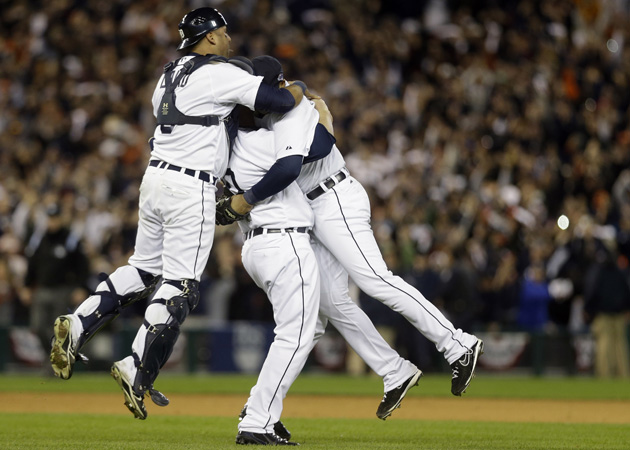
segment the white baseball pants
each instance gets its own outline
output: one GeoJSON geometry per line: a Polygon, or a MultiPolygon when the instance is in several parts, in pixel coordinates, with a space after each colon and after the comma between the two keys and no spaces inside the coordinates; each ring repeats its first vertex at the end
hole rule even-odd
{"type": "Polygon", "coordinates": [[[350,297],[348,290],[348,274],[335,257],[320,243],[315,238],[311,243],[319,264],[321,289],[319,318],[315,335],[314,345],[324,333],[328,322],[332,324],[346,341],[373,371],[383,379],[385,393],[397,387],[414,374],[417,370],[416,366],[399,355],[382,337],[366,314],[350,297]]]}
{"type": "Polygon", "coordinates": [[[346,270],[351,278],[364,293],[380,301],[403,316],[426,337],[432,341],[450,364],[456,361],[476,343],[476,337],[455,328],[445,316],[415,288],[390,272],[384,261],[370,225],[371,210],[368,196],[362,185],[352,177],[348,177],[310,203],[315,215],[314,235],[332,254],[346,270]]]}
{"type": "Polygon", "coordinates": [[[247,414],[239,424],[239,430],[260,433],[272,433],[274,424],[280,419],[284,399],[290,387],[301,371],[309,355],[315,331],[319,303],[320,285],[316,258],[311,248],[310,237],[307,233],[290,233],[261,234],[245,241],[242,250],[242,258],[244,267],[258,286],[265,291],[273,307],[275,324],[275,339],[271,345],[255,386],[251,391],[251,395],[247,402],[247,414]]]}

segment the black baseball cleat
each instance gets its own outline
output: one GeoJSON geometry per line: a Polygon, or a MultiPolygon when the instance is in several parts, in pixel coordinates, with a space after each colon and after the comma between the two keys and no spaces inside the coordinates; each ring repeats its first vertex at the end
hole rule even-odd
{"type": "Polygon", "coordinates": [[[384,420],[391,415],[394,410],[399,407],[406,394],[410,389],[418,384],[418,382],[422,375],[422,371],[418,369],[413,375],[397,387],[385,393],[376,413],[378,418],[384,420]]]}
{"type": "Polygon", "coordinates": [[[291,433],[290,432],[284,425],[281,421],[279,421],[274,424],[273,430],[274,428],[274,433],[279,437],[288,441],[289,441],[291,437],[291,433]]]}
{"type": "Polygon", "coordinates": [[[145,420],[148,414],[144,404],[144,393],[138,394],[133,388],[133,384],[130,380],[130,378],[125,371],[123,360],[118,362],[115,362],[111,369],[111,375],[119,385],[124,395],[125,400],[124,405],[131,411],[135,418],[145,420]]]}
{"type": "Polygon", "coordinates": [[[241,445],[257,445],[288,446],[298,446],[300,443],[291,442],[272,433],[257,433],[241,431],[236,435],[236,444],[241,445]]]}
{"type": "MultiPolygon", "coordinates": [[[[290,432],[284,425],[280,420],[274,424],[274,433],[279,437],[288,441],[290,440],[291,436],[290,432]]],[[[243,420],[247,413],[247,406],[244,406],[239,416],[239,421],[243,420]]]]}
{"type": "Polygon", "coordinates": [[[483,341],[477,338],[477,342],[458,360],[451,365],[452,373],[452,384],[451,391],[453,395],[458,396],[465,392],[473,377],[476,365],[479,357],[483,352],[483,341]]]}
{"type": "Polygon", "coordinates": [[[66,380],[72,376],[74,364],[77,358],[77,351],[73,343],[72,328],[72,318],[68,315],[58,316],[54,323],[54,336],[51,343],[51,348],[50,359],[53,371],[56,377],[66,380]]]}

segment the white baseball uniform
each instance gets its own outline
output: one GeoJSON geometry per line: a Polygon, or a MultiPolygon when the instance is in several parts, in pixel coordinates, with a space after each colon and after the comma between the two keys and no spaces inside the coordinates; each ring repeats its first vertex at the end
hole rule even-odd
{"type": "MultiPolygon", "coordinates": [[[[246,240],[242,249],[243,265],[257,285],[265,291],[273,307],[276,335],[247,403],[247,414],[239,424],[239,430],[258,433],[273,433],[273,426],[281,417],[283,400],[289,388],[304,366],[310,351],[316,326],[320,289],[317,262],[310,245],[309,232],[313,224],[313,213],[298,185],[294,181],[284,190],[257,203],[250,213],[250,220],[238,222],[246,240]]],[[[258,182],[278,159],[292,155],[306,156],[319,115],[304,101],[281,119],[275,116],[269,127],[283,130],[282,139],[274,140],[275,133],[263,128],[256,130],[239,130],[229,164],[231,172],[226,181],[244,191],[258,182]]]]}
{"type": "MultiPolygon", "coordinates": [[[[184,76],[176,88],[176,108],[187,116],[215,115],[219,117],[219,125],[205,126],[191,124],[175,125],[170,132],[164,132],[159,124],[155,131],[150,163],[146,170],[140,188],[138,229],[134,252],[127,265],[119,268],[97,287],[97,293],[84,301],[74,313],[82,320],[72,320],[73,336],[82,335],[81,323],[90,324],[98,322],[97,318],[113,315],[120,305],[104,299],[112,296],[96,294],[112,292],[124,297],[147,288],[136,269],[156,275],[162,275],[165,280],[199,280],[208,260],[214,236],[216,182],[226,171],[230,146],[226,123],[234,107],[239,103],[253,110],[262,77],[256,77],[227,62],[211,62],[184,76]]],[[[155,330],[155,325],[170,324],[174,318],[164,302],[181,295],[183,291],[176,283],[162,283],[154,297],[165,301],[153,301],[146,309],[144,326],[140,327],[132,346],[137,366],[145,351],[150,329],[155,330]]],[[[165,90],[165,75],[161,76],[151,100],[156,118],[163,108],[162,101],[165,90]]],[[[173,80],[192,55],[179,59],[172,72],[173,80]]],[[[130,372],[135,371],[133,359],[130,355],[124,360],[130,372]]]]}
{"type": "MultiPolygon", "coordinates": [[[[347,342],[375,373],[382,377],[385,392],[397,387],[417,371],[417,367],[394,351],[380,334],[364,311],[351,299],[348,290],[348,274],[337,256],[337,252],[332,252],[315,237],[312,243],[312,247],[317,257],[320,270],[321,287],[320,304],[320,315],[315,337],[314,345],[324,333],[329,321],[347,342]]],[[[324,180],[323,174],[336,173],[346,165],[337,147],[333,146],[331,153],[326,157],[318,161],[304,165],[297,180],[301,188],[309,191],[316,184],[309,180],[324,180]]],[[[321,210],[315,208],[317,228],[318,220],[326,220],[329,218],[321,216],[321,210]]],[[[357,216],[358,212],[353,212],[353,217],[357,216]]]]}
{"type": "MultiPolygon", "coordinates": [[[[363,292],[383,303],[406,318],[443,353],[449,364],[455,362],[477,342],[475,337],[455,328],[445,316],[416,289],[388,270],[370,226],[371,211],[368,195],[360,183],[349,174],[345,167],[345,162],[338,148],[334,146],[332,152],[321,160],[305,164],[297,181],[308,200],[315,214],[314,236],[334,257],[363,292]]],[[[344,322],[335,322],[335,326],[360,356],[378,373],[375,367],[384,367],[381,356],[392,358],[381,344],[376,352],[374,348],[375,337],[365,338],[365,328],[358,326],[362,319],[357,311],[348,304],[352,301],[347,294],[347,282],[338,277],[335,283],[322,275],[322,285],[331,289],[321,296],[321,304],[331,308],[331,316],[338,314],[344,317],[344,322]]],[[[323,333],[320,325],[316,335],[323,333]]],[[[321,253],[315,245],[316,253],[321,253]]]]}

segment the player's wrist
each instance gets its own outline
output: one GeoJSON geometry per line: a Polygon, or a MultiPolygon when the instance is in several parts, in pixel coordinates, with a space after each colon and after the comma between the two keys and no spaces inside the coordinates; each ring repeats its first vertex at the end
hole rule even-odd
{"type": "Polygon", "coordinates": [[[259,200],[256,197],[252,190],[251,189],[243,193],[243,198],[246,203],[251,206],[255,205],[259,200]]]}
{"type": "Polygon", "coordinates": [[[295,85],[301,88],[303,94],[307,91],[307,87],[305,83],[303,81],[299,80],[291,82],[291,85],[295,85]]]}

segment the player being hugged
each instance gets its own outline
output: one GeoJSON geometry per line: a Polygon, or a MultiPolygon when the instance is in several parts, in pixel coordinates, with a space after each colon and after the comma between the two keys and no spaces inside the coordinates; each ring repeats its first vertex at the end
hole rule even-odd
{"type": "MultiPolygon", "coordinates": [[[[273,307],[275,326],[275,337],[260,372],[256,385],[252,390],[238,427],[236,443],[244,445],[298,445],[289,441],[290,435],[279,421],[287,391],[302,369],[310,352],[316,326],[320,291],[317,262],[310,245],[310,231],[313,225],[313,213],[296,181],[305,158],[313,158],[316,152],[321,158],[331,150],[332,143],[324,128],[318,125],[318,113],[304,99],[299,106],[285,115],[266,114],[262,120],[268,128],[243,128],[238,131],[225,180],[225,186],[237,195],[220,200],[217,209],[217,223],[227,224],[236,219],[244,237],[242,252],[243,265],[256,284],[265,291],[273,307]]],[[[266,80],[276,86],[283,81],[282,72],[276,72],[273,80],[266,80]]]]}

